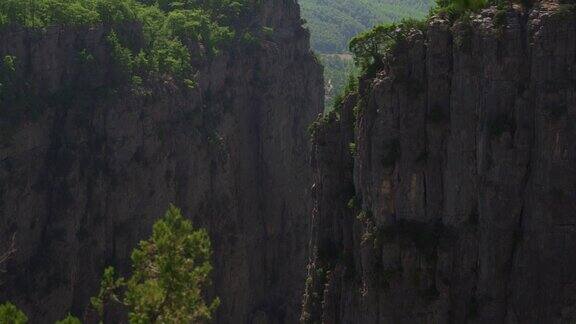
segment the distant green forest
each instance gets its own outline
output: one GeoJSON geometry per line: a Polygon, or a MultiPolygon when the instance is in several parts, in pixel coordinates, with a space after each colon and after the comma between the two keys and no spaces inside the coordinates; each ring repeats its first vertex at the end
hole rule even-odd
{"type": "Polygon", "coordinates": [[[312,47],[319,53],[340,53],[347,50],[348,43],[353,36],[378,24],[397,21],[403,18],[422,18],[427,14],[434,0],[300,0],[303,16],[307,21],[312,33],[312,47]]]}
{"type": "Polygon", "coordinates": [[[318,53],[325,69],[326,91],[326,106],[328,110],[332,105],[335,97],[342,92],[350,74],[355,71],[350,55],[345,55],[348,51],[348,44],[352,38],[358,34],[371,28],[376,25],[398,21],[404,18],[424,18],[435,1],[431,0],[300,0],[303,15],[311,32],[311,44],[314,51],[318,53]]]}

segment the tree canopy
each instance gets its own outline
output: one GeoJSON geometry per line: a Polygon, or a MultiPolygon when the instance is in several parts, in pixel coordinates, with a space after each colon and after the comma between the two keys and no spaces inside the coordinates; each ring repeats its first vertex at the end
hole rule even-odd
{"type": "MultiPolygon", "coordinates": [[[[218,297],[208,301],[206,297],[206,290],[210,284],[210,275],[212,271],[211,258],[212,250],[210,240],[206,230],[193,228],[192,223],[182,216],[180,209],[171,204],[164,217],[154,224],[151,238],[140,242],[131,255],[132,267],[131,276],[127,278],[118,277],[114,268],[110,267],[105,269],[98,295],[91,299],[91,304],[102,320],[105,316],[107,305],[116,302],[127,309],[130,324],[175,324],[209,322],[220,303],[218,297]]],[[[28,318],[23,312],[11,303],[0,304],[0,324],[28,324],[28,318]]],[[[79,319],[69,314],[66,318],[54,324],[82,324],[79,319]]]]}
{"type": "Polygon", "coordinates": [[[92,299],[92,303],[100,315],[104,315],[106,303],[110,301],[117,301],[128,308],[130,323],[196,323],[211,320],[213,314],[219,305],[219,298],[207,302],[204,296],[205,290],[210,283],[210,275],[212,268],[210,261],[212,251],[208,233],[204,230],[195,230],[190,221],[184,219],[178,207],[170,206],[165,216],[154,225],[152,237],[148,240],[142,241],[132,254],[132,275],[128,278],[117,278],[113,268],[106,268],[99,295],[92,299]]]}
{"type": "Polygon", "coordinates": [[[27,323],[28,319],[26,315],[14,305],[10,303],[0,304],[0,323],[13,324],[23,324],[27,323]]]}
{"type": "Polygon", "coordinates": [[[42,28],[55,25],[66,26],[85,26],[97,24],[106,24],[112,29],[109,39],[113,55],[127,74],[142,76],[147,73],[170,74],[184,80],[193,78],[189,50],[185,44],[196,42],[203,44],[208,55],[216,54],[232,40],[243,36],[243,31],[238,30],[240,17],[246,13],[251,6],[256,5],[259,1],[245,0],[182,0],[178,1],[172,0],[36,0],[32,1],[14,0],[1,0],[0,5],[0,27],[11,25],[18,25],[30,28],[42,28]],[[116,26],[126,22],[138,22],[142,26],[145,42],[144,47],[140,49],[131,49],[119,34],[114,34],[116,26]]]}

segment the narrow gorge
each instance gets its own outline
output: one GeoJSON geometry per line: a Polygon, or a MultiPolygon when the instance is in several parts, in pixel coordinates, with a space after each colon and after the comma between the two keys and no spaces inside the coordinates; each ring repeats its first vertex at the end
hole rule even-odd
{"type": "MultiPolygon", "coordinates": [[[[212,286],[199,294],[222,301],[214,314],[214,323],[574,323],[576,317],[576,3],[572,0],[511,1],[495,0],[439,0],[426,21],[407,20],[375,28],[355,38],[350,46],[361,74],[356,83],[354,77],[332,111],[324,113],[323,67],[310,48],[310,36],[296,0],[181,1],[165,0],[78,0],[80,4],[97,3],[100,14],[120,3],[149,12],[138,19],[110,17],[98,21],[89,10],[74,8],[78,22],[54,10],[70,23],[39,23],[35,12],[26,23],[6,23],[5,4],[22,4],[15,0],[0,0],[0,303],[13,303],[34,323],[51,324],[70,313],[85,323],[99,323],[90,298],[99,294],[103,270],[112,265],[124,276],[131,273],[131,253],[172,203],[198,228],[207,229],[212,245],[212,286]],[[152,37],[166,37],[153,20],[159,16],[172,35],[159,46],[152,37]],[[155,73],[137,74],[143,66],[156,68],[155,73]],[[160,72],[162,64],[169,65],[170,73],[160,72]],[[2,260],[13,244],[15,252],[2,260]]],[[[104,323],[134,323],[120,306],[107,312],[104,323]]],[[[410,1],[426,9],[429,1],[410,1]]],[[[122,7],[113,14],[130,12],[122,7]]]]}

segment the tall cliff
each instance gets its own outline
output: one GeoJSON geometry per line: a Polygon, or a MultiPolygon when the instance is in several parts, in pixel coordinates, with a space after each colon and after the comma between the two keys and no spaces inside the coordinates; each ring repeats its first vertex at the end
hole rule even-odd
{"type": "Polygon", "coordinates": [[[314,139],[314,174],[313,253],[310,262],[302,319],[306,322],[349,323],[565,323],[576,321],[576,169],[576,13],[573,5],[543,1],[527,12],[517,6],[506,9],[488,8],[466,20],[453,24],[438,17],[430,20],[425,31],[414,30],[398,43],[376,76],[361,79],[358,92],[345,98],[341,112],[328,115],[317,123],[314,139]]]}
{"type": "MultiPolygon", "coordinates": [[[[268,0],[250,17],[252,25],[270,28],[253,44],[241,44],[211,59],[200,59],[192,54],[199,84],[193,89],[179,87],[169,79],[132,86],[115,85],[116,73],[107,38],[110,29],[102,24],[88,28],[58,27],[35,30],[12,27],[0,31],[0,57],[15,56],[15,78],[25,81],[19,95],[25,99],[0,108],[0,248],[4,248],[15,234],[17,252],[8,264],[0,293],[0,300],[10,300],[25,310],[34,323],[51,323],[70,311],[83,317],[89,300],[97,291],[104,266],[114,265],[126,272],[129,268],[129,255],[139,240],[149,236],[153,222],[163,215],[169,203],[174,203],[200,227],[207,227],[212,238],[214,253],[213,293],[223,301],[217,313],[217,323],[279,323],[296,321],[299,315],[306,268],[310,209],[312,205],[309,195],[311,172],[308,167],[309,141],[306,128],[323,108],[323,88],[322,71],[309,49],[309,33],[302,26],[297,3],[292,0],[268,0]],[[89,61],[81,54],[91,53],[89,61]]],[[[128,24],[121,28],[138,41],[139,26],[128,24]]]]}

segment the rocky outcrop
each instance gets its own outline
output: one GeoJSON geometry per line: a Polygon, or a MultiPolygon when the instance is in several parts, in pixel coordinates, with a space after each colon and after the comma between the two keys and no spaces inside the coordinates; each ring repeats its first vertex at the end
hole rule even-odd
{"type": "MultiPolygon", "coordinates": [[[[6,266],[0,300],[10,300],[25,310],[34,323],[51,323],[70,311],[81,317],[85,315],[89,297],[96,293],[103,268],[111,264],[126,272],[129,268],[129,256],[136,243],[150,234],[153,222],[163,215],[169,203],[174,203],[200,227],[207,227],[213,240],[214,256],[213,294],[223,301],[216,316],[219,323],[271,323],[294,322],[299,317],[305,271],[311,201],[309,194],[311,172],[308,166],[309,142],[306,128],[323,108],[322,71],[309,49],[309,34],[301,25],[298,5],[292,0],[274,0],[266,2],[251,19],[252,24],[273,28],[274,33],[260,39],[259,46],[240,45],[210,60],[195,59],[199,85],[193,89],[178,86],[168,78],[160,82],[145,80],[142,85],[127,87],[116,84],[117,75],[109,51],[106,25],[88,28],[52,27],[42,31],[9,28],[0,32],[0,57],[13,56],[17,59],[15,77],[26,81],[25,95],[9,107],[0,107],[0,249],[15,233],[17,252],[6,266]]],[[[126,34],[138,35],[139,26],[122,26],[126,34]]]]}
{"type": "Polygon", "coordinates": [[[566,323],[576,320],[576,223],[574,202],[576,197],[576,128],[576,15],[571,5],[544,2],[525,14],[519,8],[503,10],[488,8],[467,22],[453,24],[438,18],[431,20],[425,32],[415,31],[399,43],[377,77],[361,79],[359,94],[348,97],[340,114],[327,116],[316,127],[314,157],[315,172],[312,255],[302,317],[305,322],[350,323],[566,323]]]}

